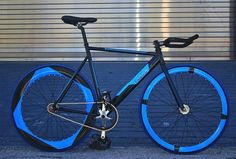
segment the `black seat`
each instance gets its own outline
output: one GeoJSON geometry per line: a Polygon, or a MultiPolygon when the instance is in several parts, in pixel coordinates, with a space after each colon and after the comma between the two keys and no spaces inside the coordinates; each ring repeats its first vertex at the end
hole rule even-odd
{"type": "Polygon", "coordinates": [[[97,21],[97,18],[91,18],[93,17],[89,18],[91,17],[87,18],[85,18],[70,16],[64,16],[61,18],[64,23],[69,24],[76,26],[77,26],[77,24],[81,22],[82,23],[93,23],[97,21]]]}

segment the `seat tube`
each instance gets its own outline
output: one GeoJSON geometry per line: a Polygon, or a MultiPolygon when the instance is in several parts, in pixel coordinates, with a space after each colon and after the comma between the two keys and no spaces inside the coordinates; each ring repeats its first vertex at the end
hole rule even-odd
{"type": "Polygon", "coordinates": [[[164,73],[168,83],[170,87],[172,93],[177,103],[178,107],[182,110],[184,109],[184,106],[182,101],[176,88],[167,69],[166,66],[161,50],[159,50],[160,58],[160,64],[161,68],[164,73]]]}
{"type": "Polygon", "coordinates": [[[99,99],[101,98],[101,94],[97,78],[93,63],[91,53],[89,47],[89,46],[86,35],[84,28],[82,26],[78,26],[79,29],[81,30],[83,38],[85,50],[88,58],[89,66],[92,77],[92,78],[94,85],[97,97],[99,99]]]}

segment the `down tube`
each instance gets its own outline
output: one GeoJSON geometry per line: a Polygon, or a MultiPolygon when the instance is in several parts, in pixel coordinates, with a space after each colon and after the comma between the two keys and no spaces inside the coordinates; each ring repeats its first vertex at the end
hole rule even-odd
{"type": "Polygon", "coordinates": [[[154,56],[138,73],[135,77],[131,80],[118,92],[114,98],[113,98],[111,103],[116,107],[133,91],[142,80],[146,77],[159,62],[159,58],[158,56],[154,56]]]}

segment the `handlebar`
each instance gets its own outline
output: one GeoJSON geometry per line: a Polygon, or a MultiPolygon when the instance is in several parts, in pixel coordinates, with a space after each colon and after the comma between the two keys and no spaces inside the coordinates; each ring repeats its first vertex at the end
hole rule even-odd
{"type": "Polygon", "coordinates": [[[162,42],[155,41],[154,40],[154,45],[158,42],[159,46],[165,46],[171,48],[183,48],[188,46],[193,43],[193,41],[197,39],[198,37],[199,39],[199,35],[197,34],[194,35],[194,36],[187,38],[182,38],[172,37],[168,38],[162,42]]]}

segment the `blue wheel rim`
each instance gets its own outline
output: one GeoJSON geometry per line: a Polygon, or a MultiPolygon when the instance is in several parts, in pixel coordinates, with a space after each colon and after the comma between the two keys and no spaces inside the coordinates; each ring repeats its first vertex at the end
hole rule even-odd
{"type": "MultiPolygon", "coordinates": [[[[14,110],[13,115],[14,120],[17,127],[19,129],[28,134],[34,138],[44,143],[53,147],[54,148],[59,150],[62,149],[69,147],[73,144],[76,138],[79,134],[82,129],[82,127],[76,131],[73,135],[65,139],[58,141],[51,141],[43,139],[39,137],[32,133],[26,125],[26,124],[24,121],[21,110],[22,108],[22,100],[25,92],[23,92],[14,110]]],[[[51,75],[55,75],[64,76],[64,75],[57,71],[49,67],[44,67],[35,71],[32,77],[28,83],[25,89],[26,91],[32,83],[36,80],[44,76],[51,75]]],[[[81,84],[82,83],[76,82],[77,86],[81,89],[85,97],[86,102],[92,102],[94,101],[92,93],[90,89],[81,84]]],[[[92,107],[92,104],[87,104],[86,107],[86,111],[89,113],[92,107]]],[[[86,115],[86,119],[85,117],[84,122],[86,121],[87,117],[86,115]]]]}
{"type": "MultiPolygon", "coordinates": [[[[193,146],[191,146],[179,147],[179,148],[178,152],[182,153],[186,153],[198,151],[207,147],[217,139],[223,130],[223,127],[224,129],[226,123],[226,119],[221,119],[217,128],[213,134],[206,140],[205,141],[193,146]]],[[[165,141],[162,139],[156,134],[152,128],[148,119],[147,113],[147,109],[148,105],[146,104],[142,104],[141,107],[141,113],[144,125],[148,133],[154,141],[155,141],[160,145],[165,148],[171,151],[175,151],[175,145],[170,144],[165,141]]],[[[203,77],[209,81],[214,87],[217,91],[219,95],[221,100],[222,110],[222,115],[228,116],[228,111],[227,100],[223,90],[219,83],[212,76],[200,69],[196,68],[194,68],[194,73],[195,73],[203,77]]],[[[160,73],[156,78],[154,78],[145,91],[143,96],[143,100],[148,100],[150,94],[155,85],[165,77],[164,73],[160,73]]],[[[168,70],[170,74],[174,74],[180,72],[188,72],[190,68],[191,67],[178,67],[168,70]]]]}

